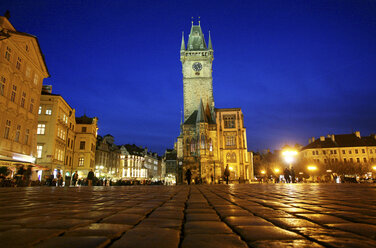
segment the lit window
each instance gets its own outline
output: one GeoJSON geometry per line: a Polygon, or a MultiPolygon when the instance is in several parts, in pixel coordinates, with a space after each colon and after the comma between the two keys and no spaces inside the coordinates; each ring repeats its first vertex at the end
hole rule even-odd
{"type": "Polygon", "coordinates": [[[21,130],[21,126],[19,125],[17,125],[15,137],[15,142],[19,142],[20,134],[21,130]]]}
{"type": "Polygon", "coordinates": [[[30,130],[28,129],[26,129],[25,134],[25,143],[27,146],[28,143],[30,130]]]}
{"type": "Polygon", "coordinates": [[[356,158],[358,163],[360,162],[360,158],[356,158]]]}
{"type": "Polygon", "coordinates": [[[366,163],[367,161],[367,159],[365,158],[363,158],[363,162],[366,163]]]}
{"type": "Polygon", "coordinates": [[[29,66],[27,66],[25,74],[27,75],[25,76],[29,78],[31,74],[31,70],[29,66]]]}
{"type": "Polygon", "coordinates": [[[365,153],[365,149],[362,149],[362,153],[365,153]]]}
{"type": "Polygon", "coordinates": [[[52,115],[52,110],[50,109],[46,109],[46,110],[45,114],[48,115],[52,115]]]}
{"type": "Polygon", "coordinates": [[[358,149],[355,149],[355,154],[358,154],[358,149]]]}
{"type": "Polygon", "coordinates": [[[41,114],[42,110],[42,106],[39,106],[38,114],[41,114]]]}
{"type": "Polygon", "coordinates": [[[29,108],[29,112],[32,113],[33,113],[34,99],[31,99],[31,102],[29,108]]]}
{"type": "Polygon", "coordinates": [[[342,154],[346,154],[346,151],[344,150],[342,150],[342,154]]]}
{"type": "Polygon", "coordinates": [[[87,130],[87,128],[86,127],[82,127],[82,131],[84,134],[87,130]]]}
{"type": "Polygon", "coordinates": [[[45,124],[38,124],[37,130],[37,134],[45,134],[45,130],[46,126],[45,124]]]}
{"type": "Polygon", "coordinates": [[[79,166],[84,166],[84,157],[80,157],[79,160],[79,166]]]}
{"type": "Polygon", "coordinates": [[[37,85],[39,80],[39,78],[38,74],[35,74],[34,77],[34,84],[37,85]]]}
{"type": "Polygon", "coordinates": [[[0,83],[0,95],[3,96],[5,92],[5,88],[6,78],[3,76],[1,76],[0,83]]]}
{"type": "Polygon", "coordinates": [[[41,158],[42,157],[42,153],[43,147],[42,145],[37,145],[37,158],[41,158]]]}
{"type": "Polygon", "coordinates": [[[231,147],[236,145],[236,140],[235,136],[226,136],[226,146],[231,147]]]}
{"type": "Polygon", "coordinates": [[[6,139],[10,138],[9,137],[11,122],[10,120],[6,120],[6,124],[4,134],[4,138],[6,139]]]}

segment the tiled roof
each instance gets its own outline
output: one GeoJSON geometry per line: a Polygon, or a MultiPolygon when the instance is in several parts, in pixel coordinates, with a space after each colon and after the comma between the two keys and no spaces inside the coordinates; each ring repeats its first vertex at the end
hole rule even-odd
{"type": "Polygon", "coordinates": [[[93,122],[93,118],[88,117],[85,115],[84,115],[80,117],[76,117],[76,123],[79,124],[92,124],[93,122]]]}
{"type": "Polygon", "coordinates": [[[369,136],[361,137],[359,137],[354,133],[350,134],[333,135],[334,139],[333,140],[331,135],[330,137],[326,137],[323,141],[319,138],[317,139],[313,142],[302,148],[302,150],[320,148],[325,148],[346,147],[351,147],[372,146],[376,146],[376,138],[373,134],[369,136]]]}

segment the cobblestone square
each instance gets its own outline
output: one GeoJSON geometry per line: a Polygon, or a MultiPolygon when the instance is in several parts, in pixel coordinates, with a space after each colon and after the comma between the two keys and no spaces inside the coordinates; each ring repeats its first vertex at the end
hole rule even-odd
{"type": "Polygon", "coordinates": [[[52,187],[0,188],[0,247],[102,247],[172,247],[214,247],[218,248],[231,247],[376,247],[376,186],[361,184],[246,184],[240,185],[143,186],[58,188],[52,187]]]}

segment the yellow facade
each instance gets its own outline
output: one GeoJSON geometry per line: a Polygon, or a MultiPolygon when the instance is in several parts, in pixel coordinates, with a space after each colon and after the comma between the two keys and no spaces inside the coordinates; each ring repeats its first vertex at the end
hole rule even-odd
{"type": "Polygon", "coordinates": [[[301,154],[302,159],[316,163],[326,164],[335,163],[376,163],[376,136],[372,135],[364,137],[360,137],[360,133],[358,131],[352,134],[340,135],[334,135],[322,136],[318,139],[312,138],[307,146],[303,147],[301,154]]]}
{"type": "Polygon", "coordinates": [[[38,113],[39,115],[37,133],[37,163],[50,169],[49,174],[56,170],[60,170],[64,173],[67,172],[71,172],[73,164],[73,154],[75,134],[75,110],[71,108],[61,95],[55,95],[44,91],[42,94],[38,113]]]}
{"type": "Polygon", "coordinates": [[[38,109],[43,81],[43,79],[49,77],[46,65],[36,37],[16,31],[7,18],[0,16],[0,30],[2,30],[0,37],[0,163],[4,165],[8,165],[15,162],[29,162],[34,163],[37,153],[37,143],[36,138],[38,118],[38,109]]]}

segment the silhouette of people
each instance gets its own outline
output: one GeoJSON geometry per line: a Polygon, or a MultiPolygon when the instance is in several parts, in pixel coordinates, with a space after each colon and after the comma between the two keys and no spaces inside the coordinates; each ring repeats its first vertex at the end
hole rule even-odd
{"type": "Polygon", "coordinates": [[[78,179],[78,173],[76,170],[75,173],[73,175],[73,186],[76,186],[76,183],[78,179]]]}
{"type": "Polygon", "coordinates": [[[230,171],[228,166],[227,164],[224,172],[224,176],[226,181],[226,184],[228,184],[229,177],[230,175],[230,171]]]}
{"type": "Polygon", "coordinates": [[[291,178],[291,182],[294,183],[296,182],[295,173],[294,168],[292,167],[290,172],[291,178]]]}
{"type": "Polygon", "coordinates": [[[94,177],[94,172],[91,170],[93,169],[91,169],[87,176],[88,184],[88,186],[92,186],[92,182],[94,177]]]}
{"type": "Polygon", "coordinates": [[[185,174],[188,185],[190,185],[191,181],[191,178],[192,174],[190,170],[189,168],[186,172],[186,176],[185,174]]]}
{"type": "Polygon", "coordinates": [[[290,170],[286,167],[284,171],[284,177],[286,181],[286,183],[290,183],[290,170]]]}

